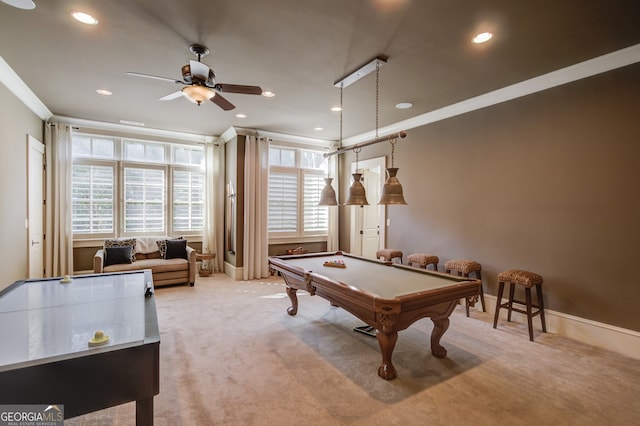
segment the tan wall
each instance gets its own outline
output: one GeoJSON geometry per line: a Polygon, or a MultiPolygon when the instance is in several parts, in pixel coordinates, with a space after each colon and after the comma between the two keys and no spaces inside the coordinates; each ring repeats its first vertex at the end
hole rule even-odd
{"type": "MultiPolygon", "coordinates": [[[[430,252],[439,256],[442,264],[448,259],[461,257],[482,262],[485,291],[496,295],[498,273],[504,269],[519,268],[534,271],[544,276],[545,303],[553,310],[633,330],[640,331],[640,279],[637,271],[640,231],[640,64],[625,68],[409,131],[409,137],[396,145],[396,164],[408,206],[388,206],[387,247],[402,249],[406,255],[412,252],[430,252]]],[[[389,144],[383,143],[362,149],[360,160],[389,154],[389,144]]],[[[341,207],[341,248],[349,250],[348,207],[341,207]]],[[[351,153],[341,160],[342,176],[354,158],[351,153]]],[[[341,181],[344,196],[349,182],[341,181]]]]}
{"type": "Polygon", "coordinates": [[[4,85],[0,84],[0,234],[3,242],[0,246],[0,290],[17,280],[24,279],[28,276],[27,253],[27,231],[25,227],[27,212],[27,133],[43,142],[43,121],[29,109],[8,90],[4,85]]]}

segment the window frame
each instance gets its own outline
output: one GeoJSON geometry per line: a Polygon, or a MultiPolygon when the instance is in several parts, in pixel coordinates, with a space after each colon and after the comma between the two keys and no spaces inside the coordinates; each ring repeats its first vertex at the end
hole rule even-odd
{"type": "MultiPolygon", "coordinates": [[[[327,176],[327,166],[323,169],[304,168],[301,166],[302,160],[302,151],[309,151],[322,154],[326,151],[321,148],[317,149],[310,148],[306,146],[293,146],[286,144],[271,143],[270,149],[274,148],[278,149],[293,150],[295,153],[295,166],[291,166],[269,165],[269,178],[272,172],[289,173],[296,175],[297,181],[296,232],[289,231],[281,232],[268,229],[268,238],[270,243],[300,242],[321,241],[326,241],[328,237],[328,227],[324,230],[304,231],[304,179],[307,174],[319,176],[323,178],[327,176]]],[[[325,205],[323,208],[327,209],[327,221],[329,213],[328,209],[325,205]]],[[[270,199],[268,195],[268,203],[270,206],[270,199]]]]}
{"type": "MultiPolygon", "coordinates": [[[[73,233],[73,241],[88,241],[109,238],[162,235],[174,235],[196,240],[200,238],[204,230],[206,217],[206,205],[203,198],[202,219],[202,229],[176,231],[173,226],[173,202],[174,170],[188,171],[201,174],[203,181],[203,191],[206,178],[204,151],[204,147],[190,143],[166,142],[151,140],[96,134],[85,132],[80,132],[71,137],[78,136],[92,138],[101,138],[114,140],[114,158],[79,156],[72,156],[71,163],[72,168],[76,165],[110,166],[112,168],[114,185],[113,226],[113,233],[73,233]],[[125,168],[164,169],[164,199],[163,214],[164,226],[162,231],[135,232],[125,232],[124,228],[125,224],[125,190],[124,173],[125,168]],[[137,142],[146,144],[163,146],[165,160],[161,162],[155,161],[133,161],[124,159],[124,146],[126,142],[137,142]],[[198,165],[191,165],[183,163],[174,163],[173,153],[175,148],[181,147],[202,150],[202,163],[198,165]]],[[[73,210],[71,209],[71,220],[73,223],[73,210]]],[[[73,191],[73,182],[71,190],[73,191]]]]}
{"type": "MultiPolygon", "coordinates": [[[[76,165],[81,166],[92,166],[109,167],[112,169],[113,185],[113,194],[112,192],[113,208],[112,212],[113,218],[113,231],[109,233],[77,233],[73,232],[73,196],[72,194],[71,206],[70,210],[71,214],[72,234],[74,239],[99,238],[109,238],[114,236],[118,231],[119,227],[118,216],[116,213],[119,207],[118,193],[119,181],[118,165],[116,160],[110,159],[94,159],[87,157],[82,157],[72,161],[72,175],[73,173],[73,169],[76,165]]],[[[73,182],[72,184],[71,192],[73,195],[73,182]]]]}

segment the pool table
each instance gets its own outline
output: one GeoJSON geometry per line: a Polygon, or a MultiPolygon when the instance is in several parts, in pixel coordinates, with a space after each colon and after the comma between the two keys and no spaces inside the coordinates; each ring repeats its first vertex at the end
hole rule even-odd
{"type": "Polygon", "coordinates": [[[153,425],[153,397],[159,393],[159,347],[160,339],[154,297],[151,270],[76,276],[67,281],[60,278],[19,281],[0,291],[0,404],[63,404],[65,419],[136,400],[136,425],[153,425]],[[110,338],[103,345],[93,340],[98,329],[110,338]]]}
{"type": "Polygon", "coordinates": [[[421,318],[429,317],[434,325],[431,337],[431,350],[434,356],[441,358],[446,356],[447,351],[439,342],[449,325],[449,317],[460,299],[479,294],[481,282],[476,279],[455,276],[402,265],[365,258],[337,251],[339,252],[284,256],[271,256],[269,260],[271,268],[281,274],[287,286],[286,291],[292,303],[287,311],[289,315],[296,315],[298,309],[297,290],[306,290],[312,295],[321,296],[333,305],[341,307],[375,329],[382,357],[382,363],[378,369],[379,377],[389,380],[397,376],[392,362],[392,355],[398,336],[398,331],[405,329],[421,318]],[[324,266],[325,262],[343,262],[345,268],[324,266]]]}

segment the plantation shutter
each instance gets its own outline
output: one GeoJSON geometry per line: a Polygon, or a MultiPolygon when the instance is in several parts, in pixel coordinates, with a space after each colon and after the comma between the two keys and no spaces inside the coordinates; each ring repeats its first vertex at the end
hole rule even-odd
{"type": "Polygon", "coordinates": [[[298,178],[297,173],[272,171],[269,175],[268,194],[269,203],[268,216],[268,224],[269,232],[288,232],[295,233],[297,229],[298,189],[298,178]]]}
{"type": "Polygon", "coordinates": [[[304,192],[303,196],[304,202],[304,232],[315,231],[326,231],[328,227],[328,211],[327,207],[318,205],[321,196],[321,192],[324,186],[323,176],[318,174],[304,173],[304,192]]]}
{"type": "Polygon", "coordinates": [[[164,215],[165,203],[165,169],[124,167],[124,232],[166,232],[164,215]]]}

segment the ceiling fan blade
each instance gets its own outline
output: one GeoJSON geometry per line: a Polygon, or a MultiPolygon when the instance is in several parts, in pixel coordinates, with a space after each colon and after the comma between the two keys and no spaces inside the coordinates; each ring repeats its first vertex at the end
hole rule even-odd
{"type": "Polygon", "coordinates": [[[213,87],[218,91],[226,93],[250,94],[253,95],[262,95],[262,89],[258,86],[243,85],[227,84],[218,83],[213,87]]]}
{"type": "Polygon", "coordinates": [[[221,108],[226,111],[231,110],[235,108],[236,107],[225,98],[218,93],[216,93],[210,100],[221,108]]]}
{"type": "Polygon", "coordinates": [[[209,67],[203,63],[198,61],[190,60],[190,66],[191,76],[199,79],[204,82],[208,81],[209,71],[209,67]]]}
{"type": "Polygon", "coordinates": [[[170,78],[151,75],[132,72],[128,72],[125,74],[140,77],[155,79],[164,81],[173,82],[179,84],[186,84],[180,80],[170,78]]]}
{"type": "Polygon", "coordinates": [[[172,100],[185,95],[184,94],[181,90],[177,90],[179,91],[173,92],[160,98],[158,99],[162,101],[168,100],[172,100]]]}

